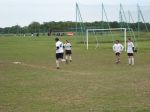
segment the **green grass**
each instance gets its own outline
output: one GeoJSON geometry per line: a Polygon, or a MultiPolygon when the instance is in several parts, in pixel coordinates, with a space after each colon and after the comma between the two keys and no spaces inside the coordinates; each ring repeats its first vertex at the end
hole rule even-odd
{"type": "Polygon", "coordinates": [[[81,44],[77,44],[73,38],[69,37],[63,37],[62,40],[68,39],[72,42],[73,50],[73,62],[67,65],[64,63],[60,64],[61,68],[59,71],[55,67],[55,43],[53,37],[40,37],[36,38],[28,37],[0,37],[0,112],[150,112],[150,73],[149,69],[150,65],[150,45],[150,41],[138,41],[138,52],[135,56],[135,66],[127,66],[127,56],[125,52],[122,53],[121,58],[121,62],[118,66],[114,63],[115,59],[114,53],[112,51],[112,43],[103,43],[100,48],[96,49],[94,44],[90,44],[89,50],[87,51],[85,46],[81,44]],[[12,64],[16,61],[21,61],[23,64],[12,64]]]}

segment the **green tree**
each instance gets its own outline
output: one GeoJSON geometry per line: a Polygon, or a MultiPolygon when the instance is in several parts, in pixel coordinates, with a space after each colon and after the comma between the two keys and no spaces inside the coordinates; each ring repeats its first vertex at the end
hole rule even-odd
{"type": "Polygon", "coordinates": [[[40,23],[38,22],[32,22],[28,27],[30,32],[33,33],[38,33],[40,30],[40,23]]]}

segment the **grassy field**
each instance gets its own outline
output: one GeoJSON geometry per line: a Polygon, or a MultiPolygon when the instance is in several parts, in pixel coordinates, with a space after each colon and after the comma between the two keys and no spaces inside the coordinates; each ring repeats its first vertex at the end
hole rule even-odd
{"type": "Polygon", "coordinates": [[[127,66],[127,56],[125,52],[122,53],[121,58],[121,63],[117,65],[115,63],[115,57],[112,51],[112,43],[103,43],[100,48],[96,49],[95,48],[94,44],[91,44],[88,51],[87,51],[85,46],[81,44],[76,44],[75,39],[71,38],[63,37],[62,40],[67,39],[72,42],[73,50],[73,56],[72,54],[73,62],[69,63],[70,64],[61,63],[61,69],[57,70],[55,66],[55,43],[53,37],[8,37],[0,37],[0,112],[150,112],[150,45],[150,41],[138,41],[138,53],[135,54],[135,66],[127,66]],[[12,64],[17,61],[22,63],[20,64],[12,64]]]}

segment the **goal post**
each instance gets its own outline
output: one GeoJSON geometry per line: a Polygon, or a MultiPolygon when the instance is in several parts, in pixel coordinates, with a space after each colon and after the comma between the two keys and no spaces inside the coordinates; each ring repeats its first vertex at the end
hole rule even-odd
{"type": "Polygon", "coordinates": [[[89,47],[89,32],[92,31],[92,32],[97,31],[111,31],[109,32],[114,31],[118,31],[123,30],[124,34],[123,32],[124,42],[124,47],[126,52],[126,48],[127,34],[127,28],[112,28],[110,29],[86,29],[86,47],[88,51],[89,47]]]}

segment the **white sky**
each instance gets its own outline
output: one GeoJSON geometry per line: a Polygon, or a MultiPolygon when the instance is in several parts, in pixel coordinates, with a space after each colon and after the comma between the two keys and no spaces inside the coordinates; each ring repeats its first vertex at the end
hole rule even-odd
{"type": "Polygon", "coordinates": [[[89,4],[87,5],[94,4],[101,4],[102,2],[105,4],[111,4],[109,5],[116,4],[114,5],[122,3],[123,4],[132,4],[136,6],[138,2],[139,5],[149,5],[150,7],[150,0],[0,0],[0,27],[3,27],[12,26],[17,24],[22,26],[29,25],[31,22],[36,21],[41,23],[45,22],[54,21],[75,21],[75,4],[76,2],[84,4],[89,4]]]}

